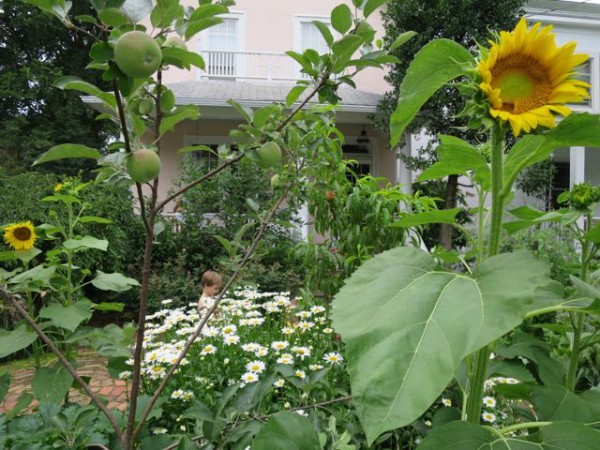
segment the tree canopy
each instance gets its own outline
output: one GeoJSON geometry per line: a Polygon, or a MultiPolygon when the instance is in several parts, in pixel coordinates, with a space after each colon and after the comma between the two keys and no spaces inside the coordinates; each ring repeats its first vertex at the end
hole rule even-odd
{"type": "MultiPolygon", "coordinates": [[[[76,142],[95,148],[102,148],[112,132],[110,124],[105,121],[99,122],[94,119],[97,114],[85,105],[74,91],[63,91],[54,87],[54,83],[60,76],[75,75],[92,82],[100,81],[99,74],[85,68],[89,60],[90,38],[79,33],[72,33],[59,22],[50,18],[39,10],[18,0],[1,0],[0,5],[0,112],[0,169],[5,173],[16,173],[28,170],[35,158],[53,146],[61,143],[76,142]]],[[[80,162],[48,164],[38,170],[52,171],[73,174],[87,164],[80,162]]],[[[87,2],[74,2],[73,8],[77,14],[89,14],[93,11],[87,2]]]]}

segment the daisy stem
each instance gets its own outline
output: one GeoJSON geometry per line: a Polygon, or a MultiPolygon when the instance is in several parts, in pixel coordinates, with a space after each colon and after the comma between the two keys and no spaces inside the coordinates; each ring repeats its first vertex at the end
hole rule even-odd
{"type": "MultiPolygon", "coordinates": [[[[491,137],[492,141],[491,156],[491,196],[492,200],[490,233],[487,257],[492,257],[498,253],[500,245],[500,238],[504,208],[503,182],[504,128],[497,123],[492,130],[491,137]]],[[[486,345],[473,356],[473,370],[470,377],[468,391],[466,412],[468,421],[475,424],[479,424],[482,405],[484,386],[492,345],[486,345]]],[[[483,236],[479,236],[480,241],[483,236]]]]}

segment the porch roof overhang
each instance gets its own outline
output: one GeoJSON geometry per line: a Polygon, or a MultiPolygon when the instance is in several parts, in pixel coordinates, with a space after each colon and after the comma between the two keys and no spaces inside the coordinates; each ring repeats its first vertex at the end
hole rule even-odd
{"type": "MultiPolygon", "coordinates": [[[[240,119],[240,115],[227,101],[232,99],[246,106],[254,108],[265,106],[274,102],[284,103],[292,84],[248,82],[243,82],[232,80],[195,80],[169,84],[168,86],[174,93],[177,105],[191,104],[201,106],[202,119],[240,119]]],[[[338,95],[342,98],[338,107],[338,121],[345,123],[364,123],[368,116],[376,112],[378,102],[383,98],[380,94],[353,89],[348,86],[341,86],[338,90],[338,95]]],[[[91,96],[83,96],[82,99],[96,109],[101,110],[102,106],[100,101],[96,98],[91,96]]],[[[311,100],[310,104],[318,104],[317,100],[311,100]]]]}

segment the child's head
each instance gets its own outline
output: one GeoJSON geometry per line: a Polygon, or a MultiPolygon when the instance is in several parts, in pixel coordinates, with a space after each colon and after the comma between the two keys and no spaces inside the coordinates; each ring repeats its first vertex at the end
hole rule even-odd
{"type": "Polygon", "coordinates": [[[222,277],[216,272],[210,270],[203,273],[201,280],[202,285],[203,289],[202,293],[206,296],[212,297],[217,295],[221,289],[222,285],[222,277]]]}

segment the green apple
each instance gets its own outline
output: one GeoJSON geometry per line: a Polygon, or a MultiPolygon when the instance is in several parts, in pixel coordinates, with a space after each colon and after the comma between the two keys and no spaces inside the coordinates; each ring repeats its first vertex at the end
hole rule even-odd
{"type": "Polygon", "coordinates": [[[259,157],[257,163],[261,168],[266,169],[270,168],[277,164],[281,161],[282,155],[281,149],[276,142],[269,142],[262,145],[256,152],[259,157]]]}
{"type": "Polygon", "coordinates": [[[158,154],[150,149],[140,149],[128,155],[126,161],[126,168],[129,175],[133,181],[140,183],[144,183],[152,180],[156,178],[160,171],[161,162],[158,154]]]}
{"type": "Polygon", "coordinates": [[[120,70],[127,75],[134,78],[145,78],[150,76],[160,67],[162,60],[162,53],[159,46],[153,38],[144,32],[138,31],[130,31],[122,35],[117,41],[114,48],[115,61],[120,70]]]}
{"type": "Polygon", "coordinates": [[[183,50],[187,50],[187,46],[186,44],[180,37],[176,36],[171,36],[167,38],[163,44],[163,47],[171,47],[178,48],[183,50]]]}

